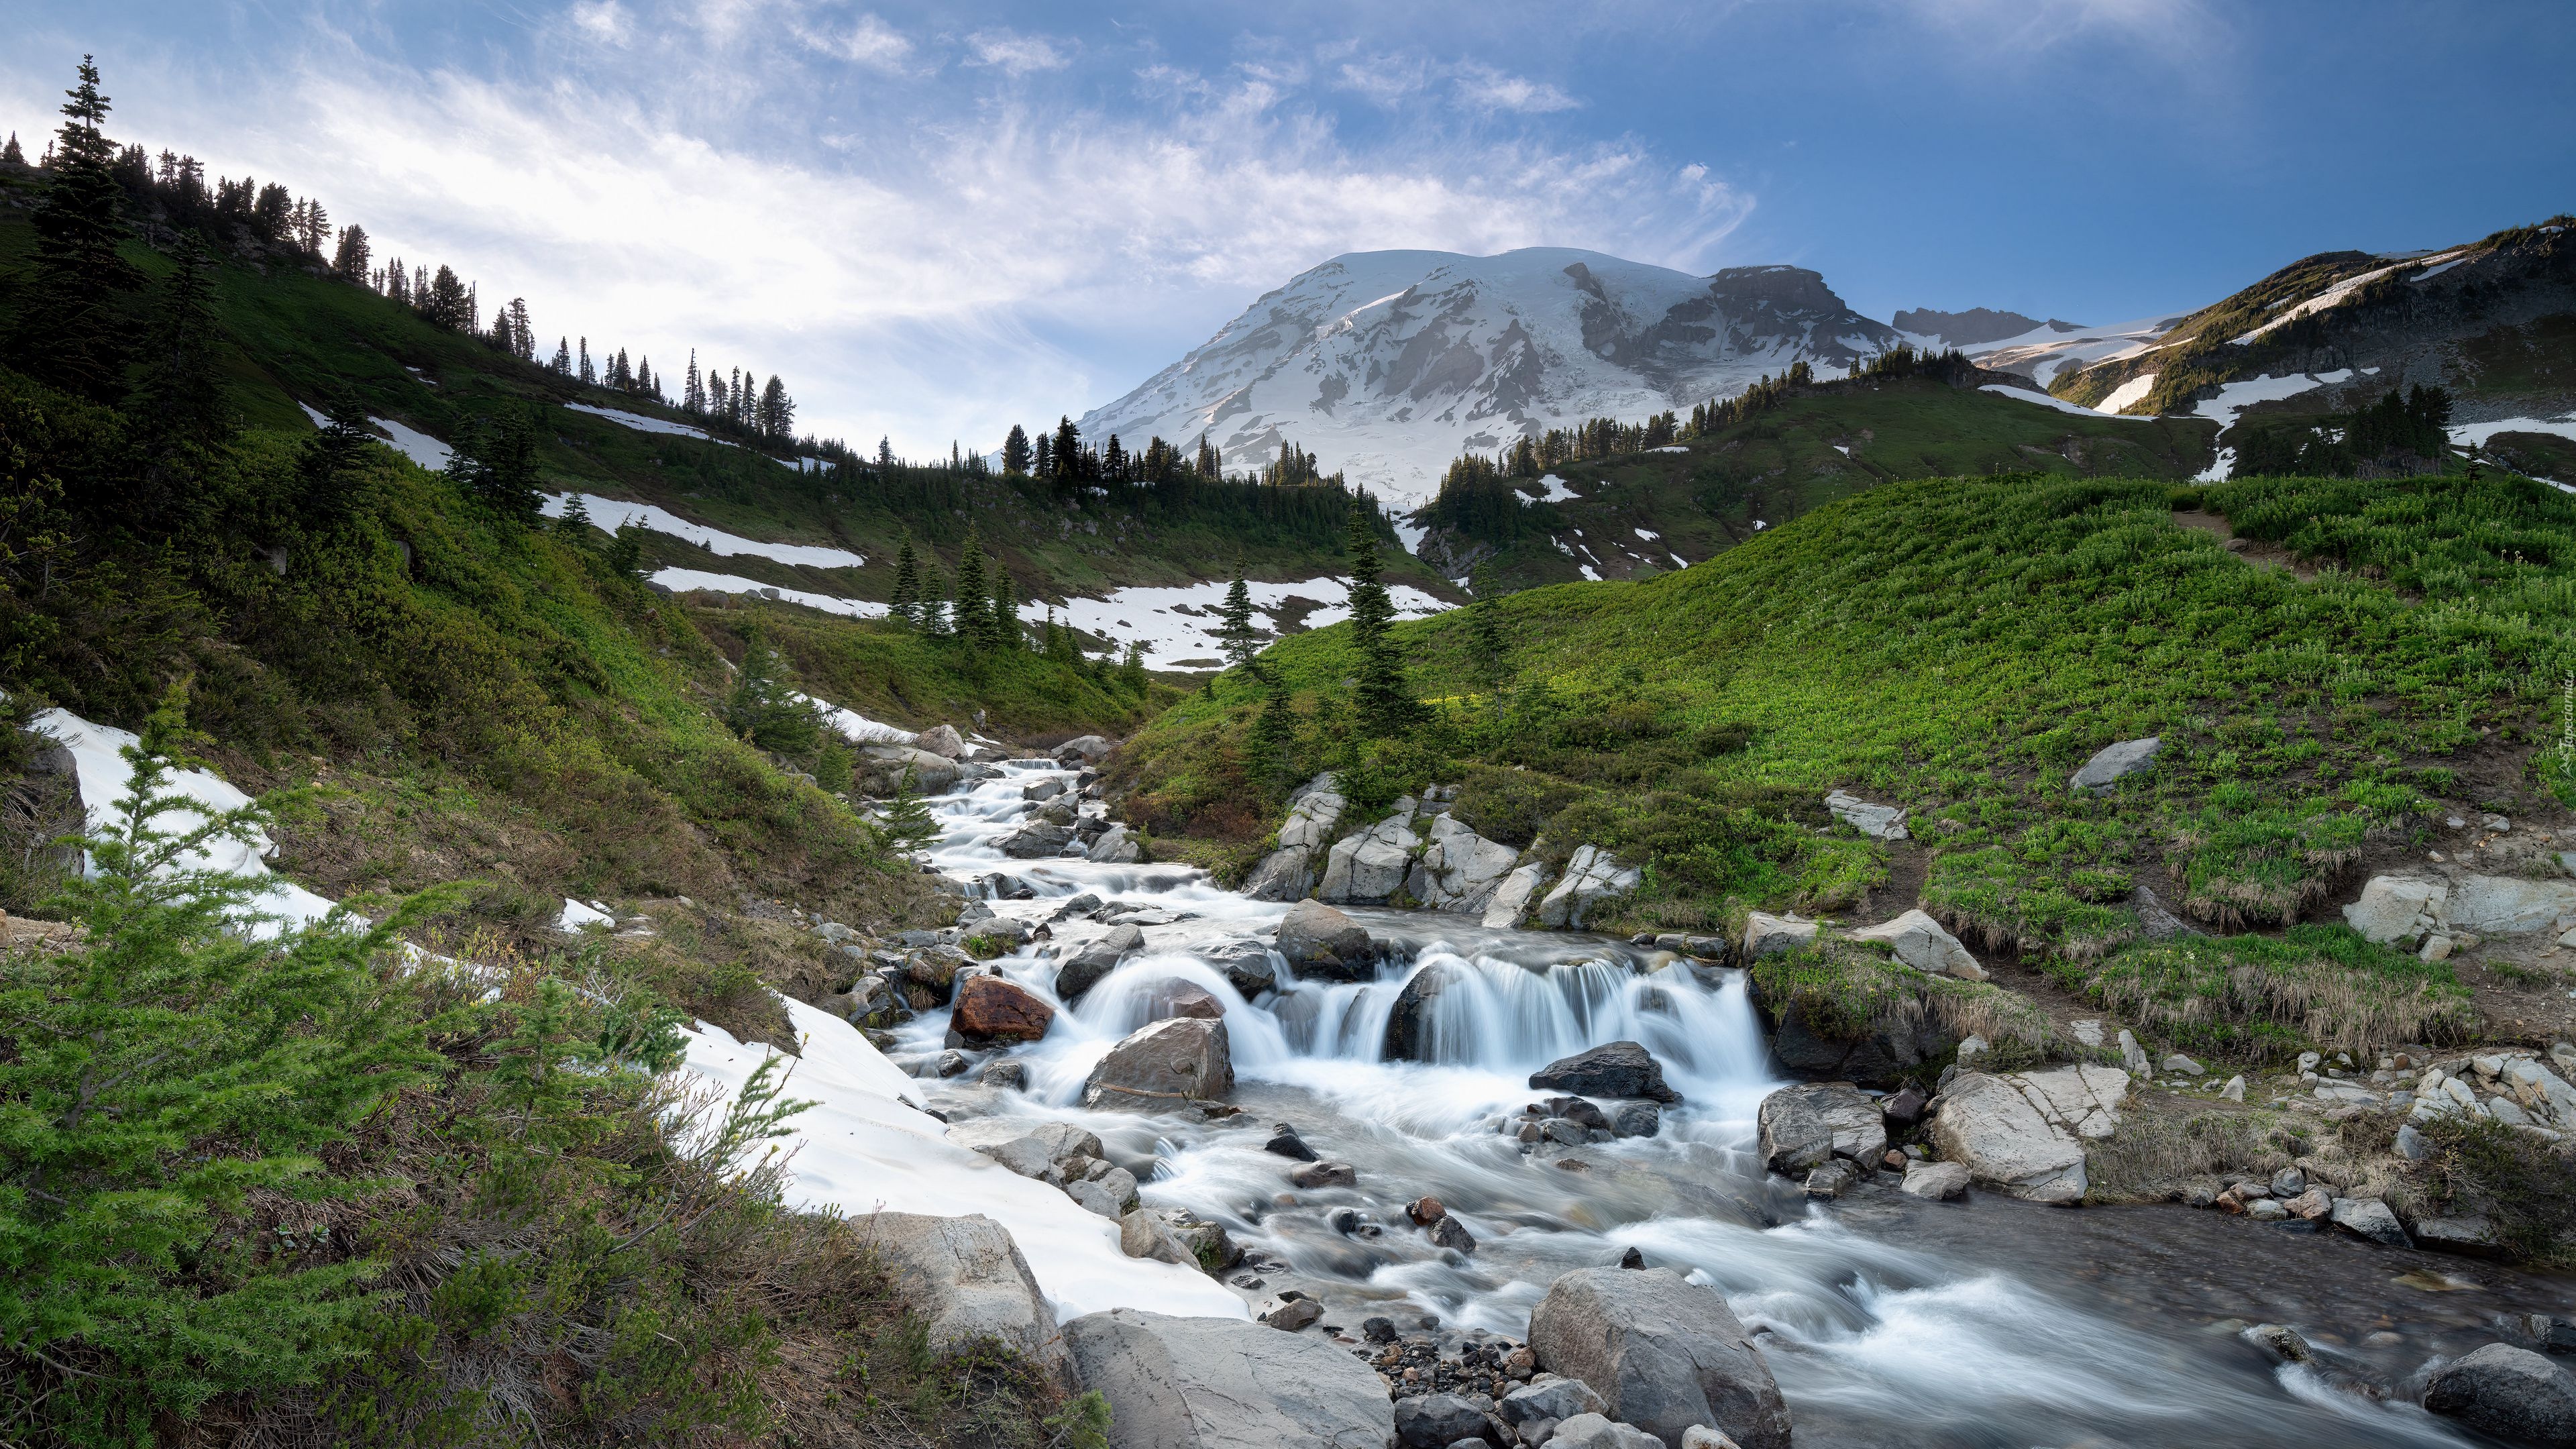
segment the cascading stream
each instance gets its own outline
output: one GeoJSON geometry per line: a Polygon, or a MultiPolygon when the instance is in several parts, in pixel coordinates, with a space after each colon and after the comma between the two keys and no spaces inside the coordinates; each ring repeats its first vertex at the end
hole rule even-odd
{"type": "MultiPolygon", "coordinates": [[[[1762,1169],[1752,1153],[1755,1109],[1777,1080],[1741,976],[1659,959],[1615,940],[1565,933],[1485,930],[1464,918],[1389,910],[1350,913],[1399,955],[1370,983],[1299,981],[1271,954],[1280,989],[1247,1002],[1215,962],[1269,933],[1287,908],[1245,899],[1188,867],[1008,859],[999,846],[1029,809],[1022,788],[1068,771],[1013,765],[931,804],[946,833],[930,857],[941,871],[972,882],[999,872],[1029,885],[1032,898],[988,902],[999,913],[1053,926],[1053,957],[1029,946],[993,964],[1060,1010],[1046,1039],[1015,1050],[1029,1085],[989,1103],[1004,1115],[1082,1122],[1143,1180],[1146,1199],[1220,1222],[1264,1263],[1254,1298],[1294,1285],[1311,1293],[1351,1332],[1369,1314],[1518,1334],[1553,1276],[1637,1249],[1720,1290],[1763,1341],[1807,1449],[1823,1445],[2134,1445],[2253,1439],[2271,1443],[2401,1445],[2473,1443],[2403,1400],[2355,1393],[2357,1380],[2399,1381],[2431,1354],[2475,1347],[2482,1318],[2509,1307],[2565,1312],[2565,1286],[2327,1237],[2288,1239],[2216,1215],[2154,1209],[2050,1209],[1979,1193],[1965,1208],[1869,1189],[1826,1210],[1762,1169]],[[1155,1016],[1157,990],[1177,978],[1222,1003],[1244,1116],[1225,1121],[1080,1110],[1084,1077],[1117,1042],[1155,1016]],[[1530,1072],[1582,1049],[1625,1038],[1649,1047],[1684,1100],[1654,1137],[1586,1145],[1569,1171],[1495,1128],[1533,1098],[1530,1072]],[[1053,917],[1084,891],[1145,930],[1146,946],[1066,1009],[1052,990],[1061,960],[1115,923],[1053,917]],[[1262,1140],[1284,1120],[1321,1153],[1357,1166],[1358,1188],[1293,1191],[1262,1140]],[[1424,1062],[1384,1060],[1385,1026],[1407,979],[1426,969],[1451,973],[1423,1020],[1424,1062]],[[2323,1368],[2275,1367],[2236,1332],[2259,1320],[2297,1325],[2327,1357],[2323,1368]],[[1480,1241],[1461,1261],[1404,1224],[1403,1201],[1437,1195],[1480,1241]],[[1338,1208],[1361,1215],[1357,1233],[1331,1225],[1338,1208]]],[[[897,1060],[925,1061],[943,1047],[943,1009],[899,1028],[897,1060]]]]}

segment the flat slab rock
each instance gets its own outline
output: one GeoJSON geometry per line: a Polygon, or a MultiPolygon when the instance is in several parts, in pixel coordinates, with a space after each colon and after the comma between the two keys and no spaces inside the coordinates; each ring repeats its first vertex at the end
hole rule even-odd
{"type": "Polygon", "coordinates": [[[2106,793],[2119,779],[2151,769],[2162,745],[2159,736],[2113,743],[2097,752],[2070,779],[2070,789],[2106,793]]]}
{"type": "Polygon", "coordinates": [[[1943,1093],[1932,1134],[1943,1158],[1965,1165],[1975,1181],[2027,1200],[2060,1204],[2080,1202],[2088,1189],[2084,1142],[2111,1137],[2128,1093],[2130,1074],[2115,1068],[2086,1065],[2006,1076],[1966,1071],[1943,1093]]]}
{"type": "Polygon", "coordinates": [[[1856,1160],[1872,1171],[1889,1145],[1881,1105],[1850,1082],[1804,1083],[1773,1092],[1762,1101],[1758,1111],[1759,1141],[1765,1164],[1771,1170],[1797,1177],[1838,1157],[1856,1160]]]}
{"type": "Polygon", "coordinates": [[[1847,791],[1838,789],[1826,795],[1824,803],[1831,814],[1867,837],[1892,841],[1910,839],[1905,812],[1902,808],[1871,803],[1847,791]]]}
{"type": "Polygon", "coordinates": [[[1172,1317],[1126,1307],[1076,1317],[1062,1329],[1080,1383],[1106,1397],[1113,1417],[1108,1439],[1113,1449],[1379,1449],[1395,1439],[1394,1408],[1375,1371],[1321,1336],[1281,1331],[1265,1324],[1229,1319],[1172,1317]]]}

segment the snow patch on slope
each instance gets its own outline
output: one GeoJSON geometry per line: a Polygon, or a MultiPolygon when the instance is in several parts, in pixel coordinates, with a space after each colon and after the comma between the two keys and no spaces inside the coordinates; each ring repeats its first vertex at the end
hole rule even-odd
{"type": "MultiPolygon", "coordinates": [[[[656,506],[584,493],[580,495],[593,524],[609,533],[628,523],[701,545],[717,556],[756,556],[786,564],[825,568],[854,568],[864,566],[865,556],[844,549],[822,546],[762,542],[748,539],[687,520],[656,506]]],[[[546,517],[560,517],[567,511],[572,493],[546,495],[540,509],[546,517]]]]}
{"type": "Polygon", "coordinates": [[[2097,405],[2096,412],[2108,415],[2116,415],[2145,398],[2153,386],[2158,374],[2151,371],[2122,383],[2097,405]]]}
{"type": "MultiPolygon", "coordinates": [[[[1091,1312],[1122,1306],[1181,1316],[1249,1318],[1244,1301],[1197,1270],[1123,1255],[1116,1224],[1079,1206],[1063,1193],[947,1140],[947,1125],[921,1111],[919,1088],[846,1022],[791,998],[783,1000],[804,1051],[787,1082],[787,1094],[817,1104],[789,1119],[780,1147],[794,1152],[785,1197],[789,1206],[805,1210],[835,1209],[857,1218],[878,1210],[948,1216],[982,1213],[1008,1229],[1060,1322],[1091,1312]]],[[[688,1034],[686,1067],[733,1096],[774,1050],[741,1042],[703,1020],[688,1034]]]]}
{"type": "Polygon", "coordinates": [[[2247,344],[2295,320],[2340,304],[2365,285],[2398,272],[2421,265],[2444,271],[2466,257],[2466,248],[2424,259],[2409,259],[2348,278],[2297,304],[2233,340],[2236,345],[2247,344]]]}
{"type": "Polygon", "coordinates": [[[2576,440],[2576,411],[2556,418],[2518,417],[2451,425],[2448,430],[2452,444],[2464,447],[2483,446],[2500,432],[2528,432],[2554,435],[2576,440]]]}
{"type": "MultiPolygon", "coordinates": [[[[390,419],[371,417],[367,421],[385,434],[384,441],[418,465],[431,471],[444,471],[453,456],[453,448],[426,434],[390,419]]],[[[328,426],[328,416],[310,405],[298,403],[317,428],[328,426]]]]}

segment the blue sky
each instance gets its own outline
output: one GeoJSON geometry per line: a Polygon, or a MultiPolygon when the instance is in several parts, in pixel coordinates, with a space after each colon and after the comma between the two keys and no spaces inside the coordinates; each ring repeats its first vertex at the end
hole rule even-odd
{"type": "Polygon", "coordinates": [[[2184,3],[2180,0],[1749,0],[1738,4],[856,5],[803,0],[583,0],[562,4],[14,3],[0,68],[0,125],[37,139],[80,52],[96,51],[117,106],[112,133],[308,192],[409,260],[455,263],[489,298],[525,295],[541,331],[627,347],[675,374],[684,356],[784,373],[816,430],[924,454],[1109,400],[1201,340],[1263,291],[1343,250],[1578,245],[1697,272],[1764,261],[1814,266],[1862,312],[1983,305],[2102,323],[2198,305],[2317,250],[2429,248],[2576,206],[2576,4],[2184,3]]]}

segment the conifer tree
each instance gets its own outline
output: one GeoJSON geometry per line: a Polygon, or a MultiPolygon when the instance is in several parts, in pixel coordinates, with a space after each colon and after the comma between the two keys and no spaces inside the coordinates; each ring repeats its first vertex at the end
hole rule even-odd
{"type": "Polygon", "coordinates": [[[693,415],[702,415],[707,409],[707,396],[693,347],[690,352],[684,382],[681,406],[684,411],[693,415]]]}
{"type": "Polygon", "coordinates": [[[890,602],[890,617],[905,627],[919,629],[923,623],[921,608],[922,593],[919,560],[911,537],[908,532],[901,540],[890,602]]]}
{"type": "Polygon", "coordinates": [[[511,333],[510,352],[523,361],[533,361],[536,345],[525,299],[513,297],[506,314],[511,333]]]}
{"type": "Polygon", "coordinates": [[[1469,642],[1474,671],[1479,681],[1490,686],[1500,683],[1508,674],[1509,645],[1502,631],[1495,586],[1486,571],[1479,570],[1474,581],[1475,596],[1468,610],[1469,642]]]}
{"type": "Polygon", "coordinates": [[[13,130],[9,135],[4,146],[0,146],[0,163],[15,165],[25,165],[24,153],[17,135],[13,130]]]}
{"type": "Polygon", "coordinates": [[[955,581],[954,629],[957,634],[971,644],[981,646],[990,643],[992,633],[983,554],[978,532],[971,526],[960,554],[955,581]]]}
{"type": "Polygon", "coordinates": [[[853,767],[851,755],[847,745],[837,733],[827,730],[817,756],[814,774],[816,786],[829,794],[842,797],[850,790],[853,782],[853,767]]]}
{"type": "Polygon", "coordinates": [[[568,339],[559,336],[558,348],[549,366],[549,370],[559,376],[571,376],[573,368],[568,339]]]}
{"type": "Polygon", "coordinates": [[[632,582],[642,582],[645,577],[642,554],[645,531],[631,523],[622,523],[615,531],[604,557],[613,573],[632,582]]]}
{"type": "Polygon", "coordinates": [[[1397,736],[1418,723],[1423,710],[1406,681],[1403,665],[1391,635],[1393,608],[1381,578],[1382,568],[1377,552],[1376,511],[1372,502],[1363,494],[1353,496],[1345,539],[1351,580],[1348,602],[1354,649],[1359,656],[1355,697],[1360,725],[1372,736],[1397,736]]]}
{"type": "Polygon", "coordinates": [[[1015,582],[1007,569],[996,558],[994,570],[990,642],[993,647],[1015,651],[1022,646],[1023,638],[1015,582]]]}
{"type": "Polygon", "coordinates": [[[1005,475],[1024,475],[1030,471],[1032,457],[1030,441],[1024,429],[1015,423],[1006,437],[1001,450],[1002,467],[1005,475]]]}
{"type": "Polygon", "coordinates": [[[296,468],[302,493],[299,510],[309,526],[323,527],[350,515],[359,497],[353,480],[365,458],[368,444],[373,441],[363,409],[345,397],[334,400],[320,429],[302,445],[296,468]]]}
{"type": "Polygon", "coordinates": [[[1043,432],[1034,439],[1032,458],[1032,476],[1043,478],[1051,476],[1053,471],[1052,436],[1043,432]]]}
{"type": "Polygon", "coordinates": [[[583,494],[576,490],[569,493],[564,512],[553,521],[553,527],[558,534],[578,545],[587,546],[592,522],[583,494]]]}
{"type": "Polygon", "coordinates": [[[877,830],[889,849],[900,855],[913,855],[935,843],[939,836],[939,829],[921,797],[916,771],[908,764],[898,783],[897,793],[877,823],[877,830]]]}
{"type": "Polygon", "coordinates": [[[511,413],[496,421],[484,419],[461,440],[445,471],[460,489],[506,518],[534,527],[541,520],[541,497],[538,488],[536,426],[524,413],[511,413]]]}
{"type": "Polygon", "coordinates": [[[922,622],[922,633],[932,637],[947,637],[952,633],[947,600],[941,594],[935,581],[926,578],[920,607],[922,622]]]}
{"type": "Polygon", "coordinates": [[[1254,608],[1242,569],[1239,564],[1219,612],[1220,626],[1216,636],[1230,667],[1246,668],[1257,676],[1259,669],[1255,658],[1260,648],[1257,630],[1253,622],[1254,608]]]}
{"type": "Polygon", "coordinates": [[[1147,692],[1148,681],[1141,642],[1131,640],[1127,645],[1119,671],[1120,685],[1141,700],[1147,692]]]}
{"type": "Polygon", "coordinates": [[[598,380],[592,360],[587,350],[586,334],[579,340],[578,365],[578,380],[583,384],[596,385],[598,380]]]}
{"type": "Polygon", "coordinates": [[[182,232],[171,274],[163,286],[143,358],[144,373],[133,410],[142,431],[158,443],[216,447],[229,440],[235,429],[221,391],[216,352],[217,325],[211,304],[213,262],[194,231],[182,232]]]}
{"type": "Polygon", "coordinates": [[[332,265],[335,273],[342,277],[365,283],[369,275],[371,260],[369,239],[362,226],[353,224],[341,230],[332,265]]]}
{"type": "Polygon", "coordinates": [[[783,659],[755,627],[746,633],[744,656],[723,712],[725,721],[741,737],[765,749],[800,754],[814,747],[823,729],[819,708],[796,692],[783,659]]]}
{"type": "Polygon", "coordinates": [[[91,57],[85,56],[77,71],[79,84],[68,92],[43,191],[31,219],[35,242],[30,294],[19,318],[19,342],[32,372],[66,389],[107,404],[121,394],[128,343],[118,313],[119,297],[140,285],[140,274],[117,253],[125,232],[120,213],[123,190],[112,170],[116,149],[100,130],[111,104],[98,90],[99,74],[91,57]]]}
{"type": "Polygon", "coordinates": [[[1248,742],[1255,779],[1275,791],[1296,777],[1292,756],[1295,744],[1296,720],[1294,709],[1284,688],[1274,684],[1268,688],[1264,701],[1251,726],[1248,742]]]}

